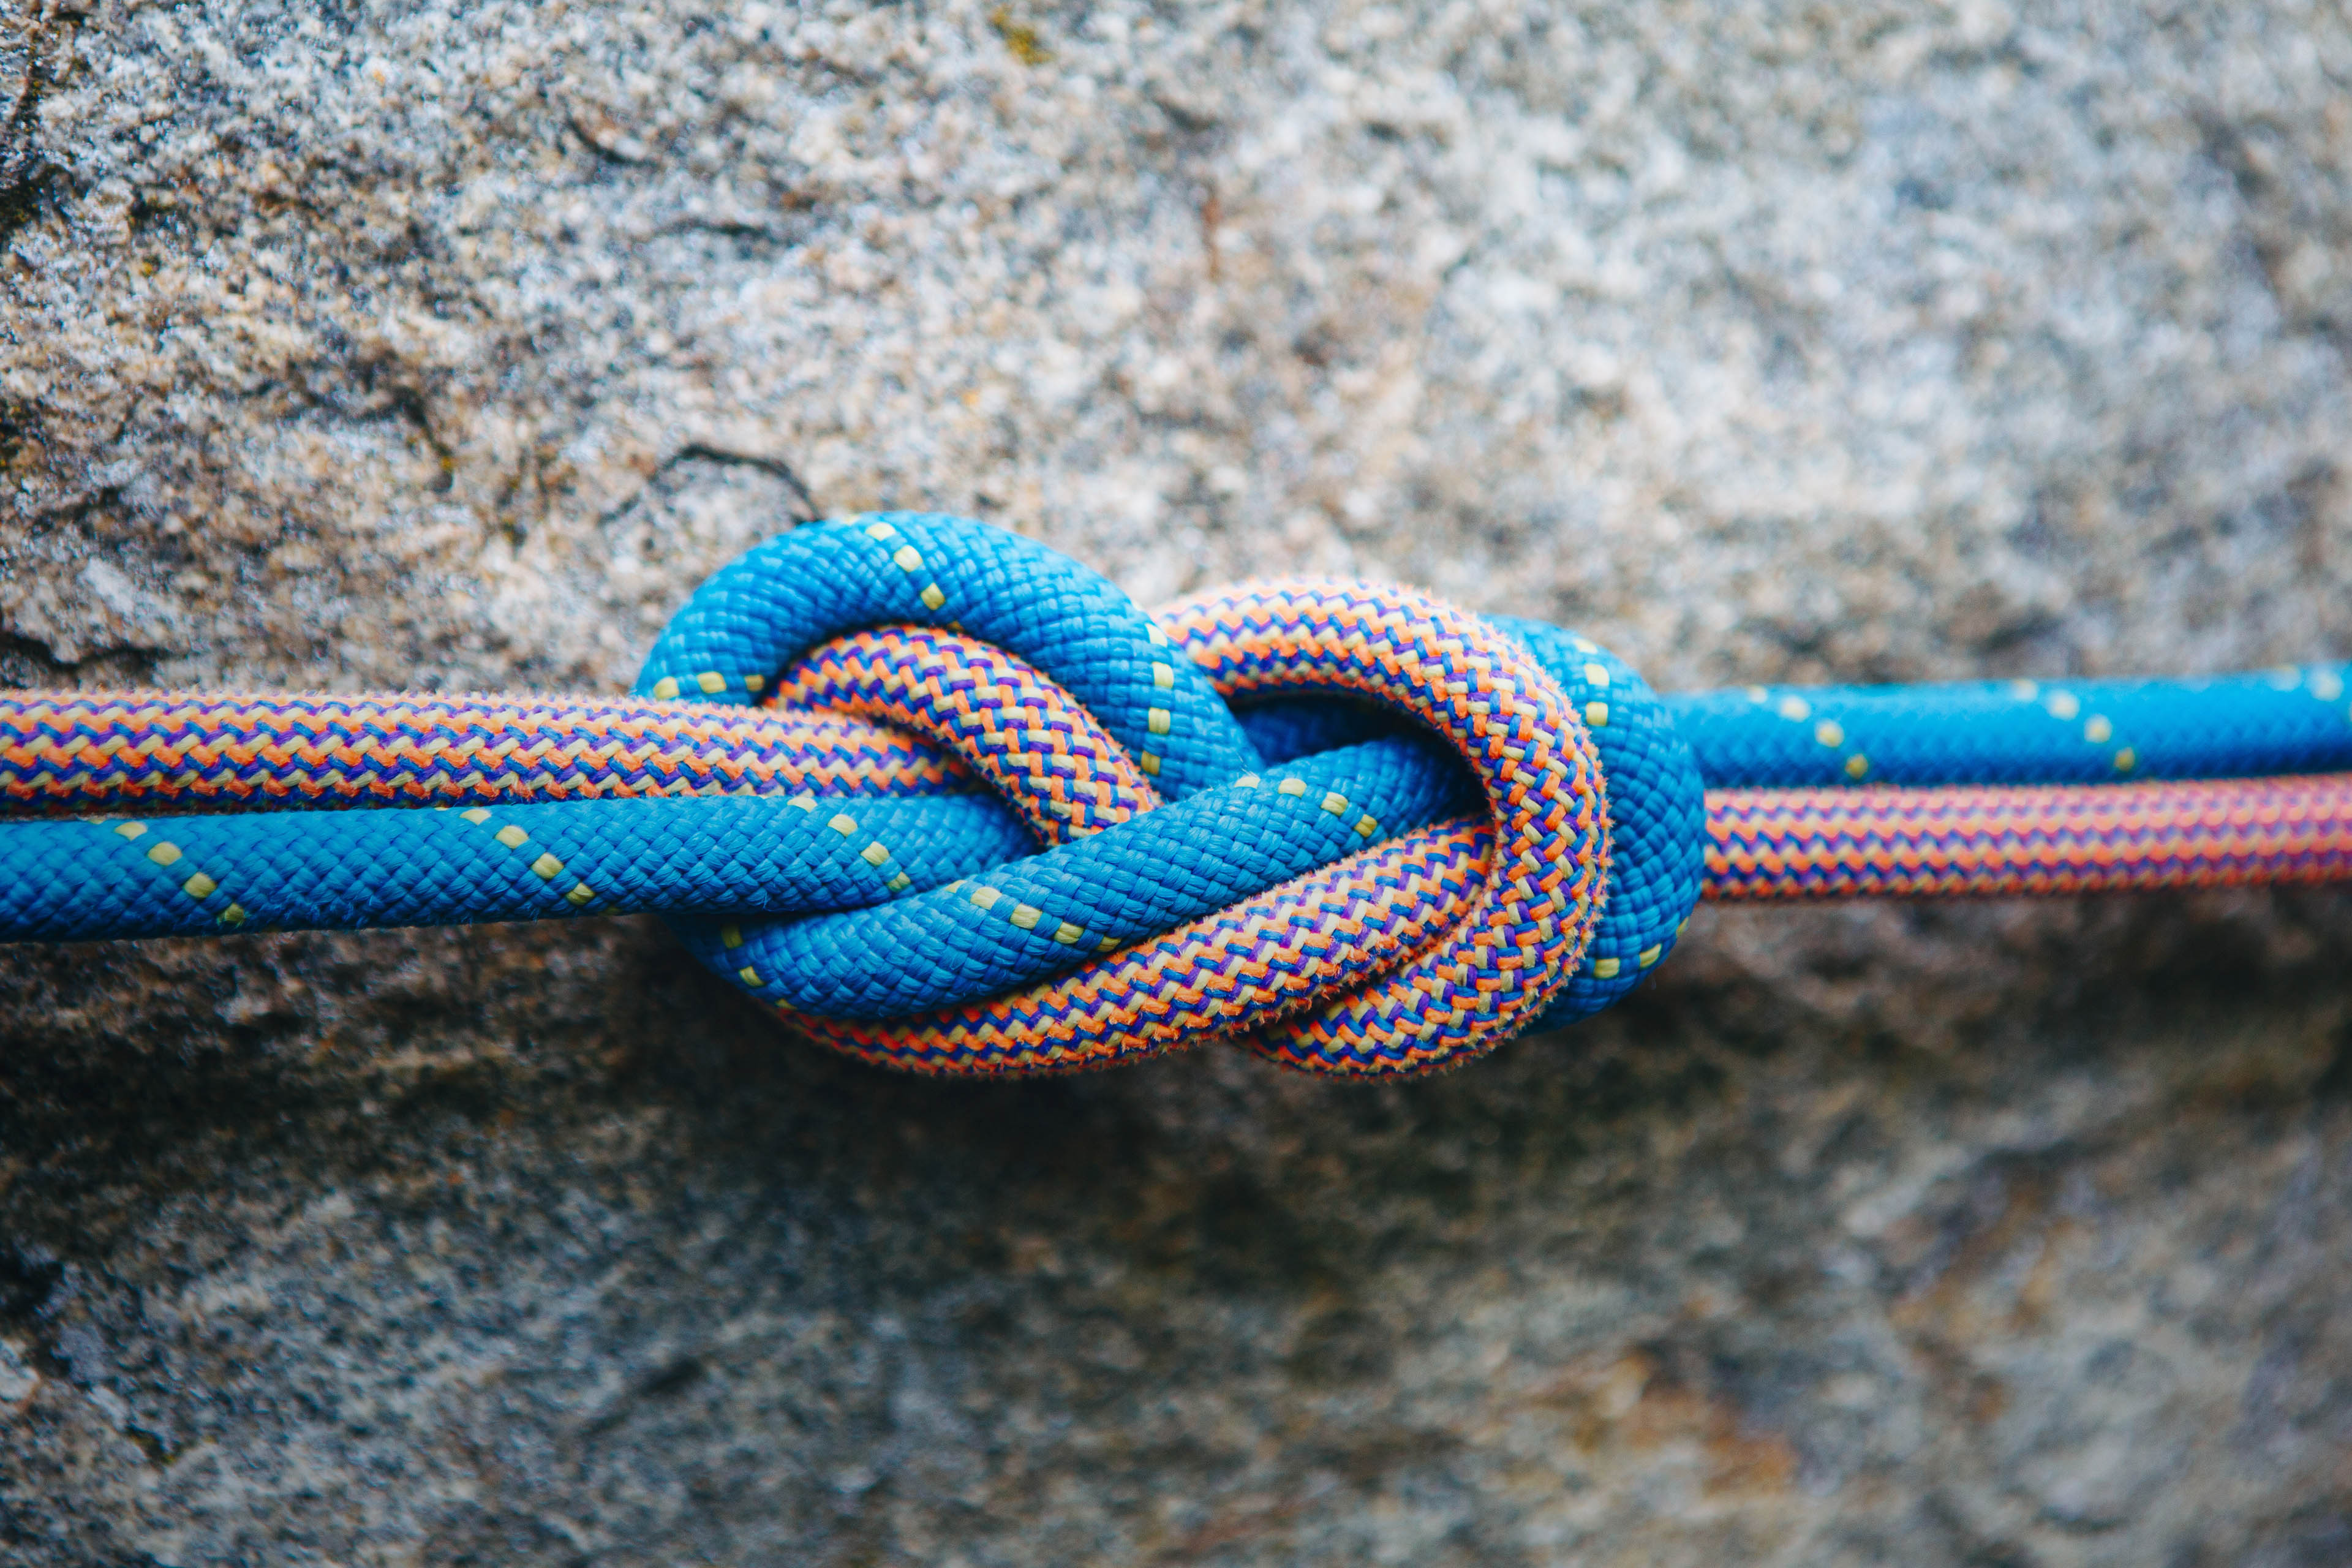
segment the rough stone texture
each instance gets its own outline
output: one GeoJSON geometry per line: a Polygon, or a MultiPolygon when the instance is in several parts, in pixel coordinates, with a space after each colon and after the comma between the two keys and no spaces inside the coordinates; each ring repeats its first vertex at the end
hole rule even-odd
{"type": "MultiPolygon", "coordinates": [[[[1474,606],[1576,622],[1670,684],[2226,668],[2352,653],[2352,21],[2338,4],[1560,4],[793,6],[0,2],[0,680],[614,689],[703,572],[795,514],[916,503],[1006,518],[1155,596],[1237,574],[1306,568],[1411,578],[1474,606]]],[[[651,921],[0,952],[0,1554],[29,1564],[1262,1562],[2315,1564],[2352,1557],[2352,902],[2300,894],[1704,915],[1669,972],[1615,1016],[1424,1086],[1319,1087],[1217,1053],[1069,1083],[961,1089],[887,1078],[791,1041],[695,972],[651,921]]]]}

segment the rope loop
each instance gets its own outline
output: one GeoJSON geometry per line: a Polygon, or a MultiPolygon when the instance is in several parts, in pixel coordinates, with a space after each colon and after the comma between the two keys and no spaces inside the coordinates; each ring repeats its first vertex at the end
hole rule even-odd
{"type": "Polygon", "coordinates": [[[1148,616],[1093,572],[1019,537],[962,519],[895,512],[814,526],[770,542],[712,576],[662,635],[637,685],[642,695],[840,712],[918,734],[953,752],[1036,839],[1039,852],[980,871],[908,858],[858,822],[856,802],[807,792],[793,800],[853,845],[877,881],[870,903],[801,917],[673,918],[698,957],[811,1036],[867,1059],[939,1075],[1058,1072],[1107,1065],[1226,1036],[1302,1070],[1357,1077],[1419,1073],[1461,1064],[1524,1028],[1605,1006],[1664,951],[1698,893],[1704,804],[1696,767],[1639,678],[1581,638],[1549,645],[1405,589],[1327,582],[1245,586],[1148,616]]]}

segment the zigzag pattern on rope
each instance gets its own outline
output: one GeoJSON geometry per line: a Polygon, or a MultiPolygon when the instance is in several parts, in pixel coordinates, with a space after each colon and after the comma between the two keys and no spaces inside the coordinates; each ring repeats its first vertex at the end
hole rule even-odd
{"type": "Polygon", "coordinates": [[[831,710],[896,725],[948,745],[1050,846],[1118,826],[1162,804],[1142,770],[1070,695],[1030,667],[968,637],[920,627],[887,627],[848,634],[823,645],[786,676],[771,700],[808,709],[831,710]]]}
{"type": "Polygon", "coordinates": [[[229,699],[189,693],[32,694],[0,702],[0,805],[24,812],[64,814],[166,805],[174,810],[505,804],[716,794],[930,795],[972,788],[969,773],[951,757],[845,714],[795,710],[730,711],[671,700],[415,696],[257,695],[229,699]]]}
{"type": "Polygon", "coordinates": [[[1708,897],[1734,900],[1885,897],[2056,896],[2126,889],[2352,880],[2352,778],[2335,775],[2218,782],[2182,781],[2090,789],[2063,786],[1847,791],[1724,791],[1709,793],[1708,897]]]}

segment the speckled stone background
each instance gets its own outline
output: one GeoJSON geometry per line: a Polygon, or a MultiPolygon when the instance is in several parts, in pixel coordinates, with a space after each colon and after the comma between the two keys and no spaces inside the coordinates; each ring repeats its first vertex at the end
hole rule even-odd
{"type": "MultiPolygon", "coordinates": [[[[2352,655],[2352,19],[2340,3],[1922,3],[851,5],[0,2],[0,681],[615,689],[704,572],[796,515],[917,503],[1006,519],[1155,597],[1238,574],[1308,568],[1412,579],[1473,606],[1572,621],[1667,684],[2189,670],[2352,655]]],[[[644,922],[0,952],[0,1554],[13,1563],[1603,1563],[2338,1564],[2352,1551],[2352,900],[2309,893],[1703,915],[1669,972],[1612,1016],[1423,1086],[1324,1088],[1216,1052],[1076,1082],[958,1089],[880,1076],[782,1037],[644,922]]]]}

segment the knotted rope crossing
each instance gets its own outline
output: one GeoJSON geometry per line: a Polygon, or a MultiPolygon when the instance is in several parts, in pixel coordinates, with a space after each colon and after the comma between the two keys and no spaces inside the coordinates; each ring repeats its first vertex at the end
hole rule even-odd
{"type": "Polygon", "coordinates": [[[1410,591],[1323,582],[1237,590],[1144,614],[1097,575],[1021,538],[959,519],[894,513],[814,526],[772,540],[712,577],[660,637],[631,700],[48,695],[0,700],[0,797],[19,812],[83,818],[0,823],[0,936],[22,940],[663,911],[711,968],[826,1043],[890,1065],[947,1074],[1070,1070],[1226,1036],[1307,1070],[1377,1076],[1454,1066],[1527,1027],[1583,1017],[1620,997],[1666,955],[1698,897],[1822,897],[2337,879],[2352,872],[2352,779],[2268,776],[2352,768],[2352,721],[2339,666],[2213,681],[1748,691],[1661,699],[1613,656],[1554,626],[1481,620],[1410,591]]]}

